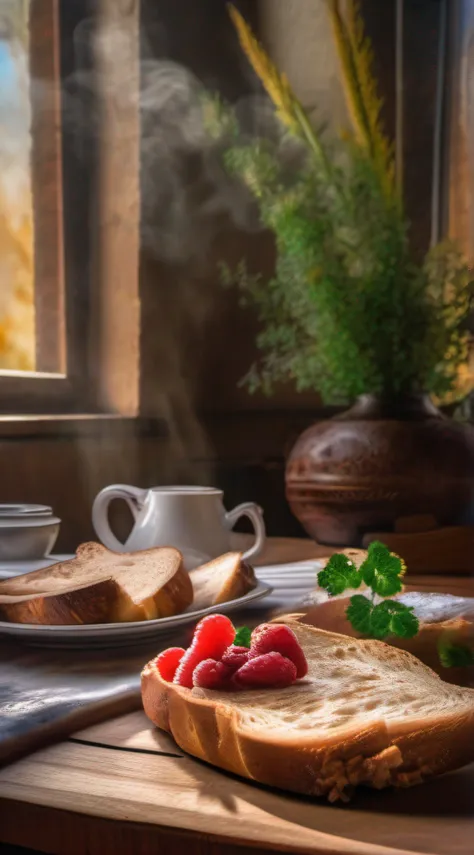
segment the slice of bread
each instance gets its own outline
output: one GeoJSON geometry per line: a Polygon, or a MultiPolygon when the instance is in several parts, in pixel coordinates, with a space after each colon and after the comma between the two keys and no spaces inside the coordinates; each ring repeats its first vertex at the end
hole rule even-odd
{"type": "MultiPolygon", "coordinates": [[[[438,644],[444,638],[449,638],[451,643],[466,646],[474,650],[474,598],[461,597],[440,593],[406,591],[391,598],[413,609],[420,623],[419,632],[412,638],[401,638],[393,635],[385,639],[387,643],[410,652],[435,671],[445,680],[459,685],[474,686],[474,667],[470,666],[451,668],[444,667],[439,659],[438,644]]],[[[347,593],[341,597],[326,599],[296,610],[301,613],[301,622],[321,629],[357,638],[363,637],[352,626],[345,616],[351,598],[347,593]]],[[[367,593],[361,590],[352,593],[367,593]]]]}
{"type": "MultiPolygon", "coordinates": [[[[94,578],[97,572],[103,573],[113,568],[128,567],[133,556],[127,553],[122,554],[116,553],[95,542],[87,542],[78,546],[75,558],[64,562],[57,563],[45,568],[5,580],[0,582],[0,595],[7,594],[33,594],[59,590],[61,586],[67,587],[74,583],[80,584],[91,581],[91,574],[94,578]]],[[[148,553],[159,550],[147,550],[148,553]]],[[[134,553],[140,555],[145,553],[134,553]]]]}
{"type": "Polygon", "coordinates": [[[142,671],[142,698],[146,714],[159,727],[171,733],[182,749],[209,763],[264,784],[314,796],[327,796],[330,801],[348,800],[354,787],[361,784],[379,788],[390,786],[405,787],[474,761],[474,690],[449,685],[413,656],[381,642],[356,640],[303,625],[291,619],[281,619],[295,631],[308,660],[309,675],[289,688],[276,690],[267,689],[233,693],[188,689],[166,682],[160,677],[154,659],[142,671]]]}
{"type": "Polygon", "coordinates": [[[190,577],[192,582],[194,594],[192,608],[198,610],[239,598],[256,586],[256,579],[253,569],[242,560],[242,553],[232,552],[221,556],[191,572],[190,577]]]}
{"type": "Polygon", "coordinates": [[[131,553],[115,553],[96,543],[88,543],[80,546],[74,559],[0,583],[0,618],[11,622],[54,625],[88,624],[143,620],[171,616],[184,611],[192,601],[192,585],[184,567],[181,553],[173,548],[157,548],[131,553]]]}

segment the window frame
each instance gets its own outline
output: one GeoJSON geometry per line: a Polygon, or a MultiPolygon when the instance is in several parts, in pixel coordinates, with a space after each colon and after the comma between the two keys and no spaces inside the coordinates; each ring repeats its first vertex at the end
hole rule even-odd
{"type": "Polygon", "coordinates": [[[31,132],[31,165],[35,253],[34,258],[36,360],[37,372],[64,375],[66,371],[64,237],[62,130],[61,99],[61,67],[59,21],[57,0],[48,0],[42,3],[37,0],[30,0],[29,28],[30,32],[30,89],[32,109],[31,132]]]}
{"type": "Polygon", "coordinates": [[[449,7],[448,22],[448,66],[447,85],[449,97],[444,116],[446,159],[445,157],[444,206],[445,216],[443,226],[448,235],[459,243],[471,263],[474,259],[474,160],[469,142],[474,124],[474,106],[469,96],[468,87],[469,77],[474,65],[474,6],[471,0],[460,0],[456,7],[449,7]]]}

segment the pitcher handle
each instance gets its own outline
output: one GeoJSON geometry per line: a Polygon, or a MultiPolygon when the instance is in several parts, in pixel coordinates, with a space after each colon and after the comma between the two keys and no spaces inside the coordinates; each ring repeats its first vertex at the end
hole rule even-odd
{"type": "Polygon", "coordinates": [[[245,516],[249,518],[254,528],[256,537],[255,542],[251,548],[244,553],[243,560],[249,560],[258,556],[263,549],[266,537],[266,533],[263,515],[263,510],[256,503],[243,503],[225,515],[226,520],[230,528],[234,526],[240,517],[245,516]]]}
{"type": "Polygon", "coordinates": [[[92,522],[97,535],[103,544],[108,548],[116,552],[122,552],[126,551],[126,544],[121,543],[113,533],[109,525],[108,514],[109,505],[112,500],[119,498],[125,500],[132,513],[135,523],[148,491],[131,486],[118,484],[109,486],[103,489],[95,498],[92,509],[92,522]]]}

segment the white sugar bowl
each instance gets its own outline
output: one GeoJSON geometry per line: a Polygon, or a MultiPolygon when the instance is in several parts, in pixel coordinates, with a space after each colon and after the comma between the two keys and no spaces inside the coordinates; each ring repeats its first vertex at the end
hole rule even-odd
{"type": "Polygon", "coordinates": [[[50,554],[57,539],[61,520],[54,515],[51,507],[39,505],[17,504],[0,504],[0,561],[4,562],[32,560],[41,559],[50,554]]]}

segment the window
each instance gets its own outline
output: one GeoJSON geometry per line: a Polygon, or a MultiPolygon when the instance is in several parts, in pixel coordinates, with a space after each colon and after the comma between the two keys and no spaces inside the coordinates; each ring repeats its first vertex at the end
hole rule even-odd
{"type": "MultiPolygon", "coordinates": [[[[124,208],[123,182],[138,184],[138,158],[127,149],[129,137],[122,139],[126,118],[110,100],[114,74],[127,75],[126,63],[133,63],[133,55],[109,56],[102,48],[101,33],[109,34],[115,26],[138,52],[138,3],[103,0],[99,5],[83,0],[1,0],[0,15],[0,413],[32,413],[117,412],[132,416],[137,410],[138,369],[135,354],[138,335],[138,204],[124,208]],[[130,165],[124,176],[123,163],[130,165]]],[[[131,147],[137,144],[138,124],[136,107],[131,147]]]]}
{"type": "Polygon", "coordinates": [[[0,8],[0,380],[1,405],[3,412],[73,407],[72,390],[67,376],[64,271],[61,93],[60,72],[59,10],[57,0],[7,0],[0,8]]]}
{"type": "Polygon", "coordinates": [[[29,50],[29,1],[17,0],[0,11],[0,271],[0,370],[33,371],[36,367],[36,358],[32,186],[30,165],[31,161],[31,116],[29,50]]]}

